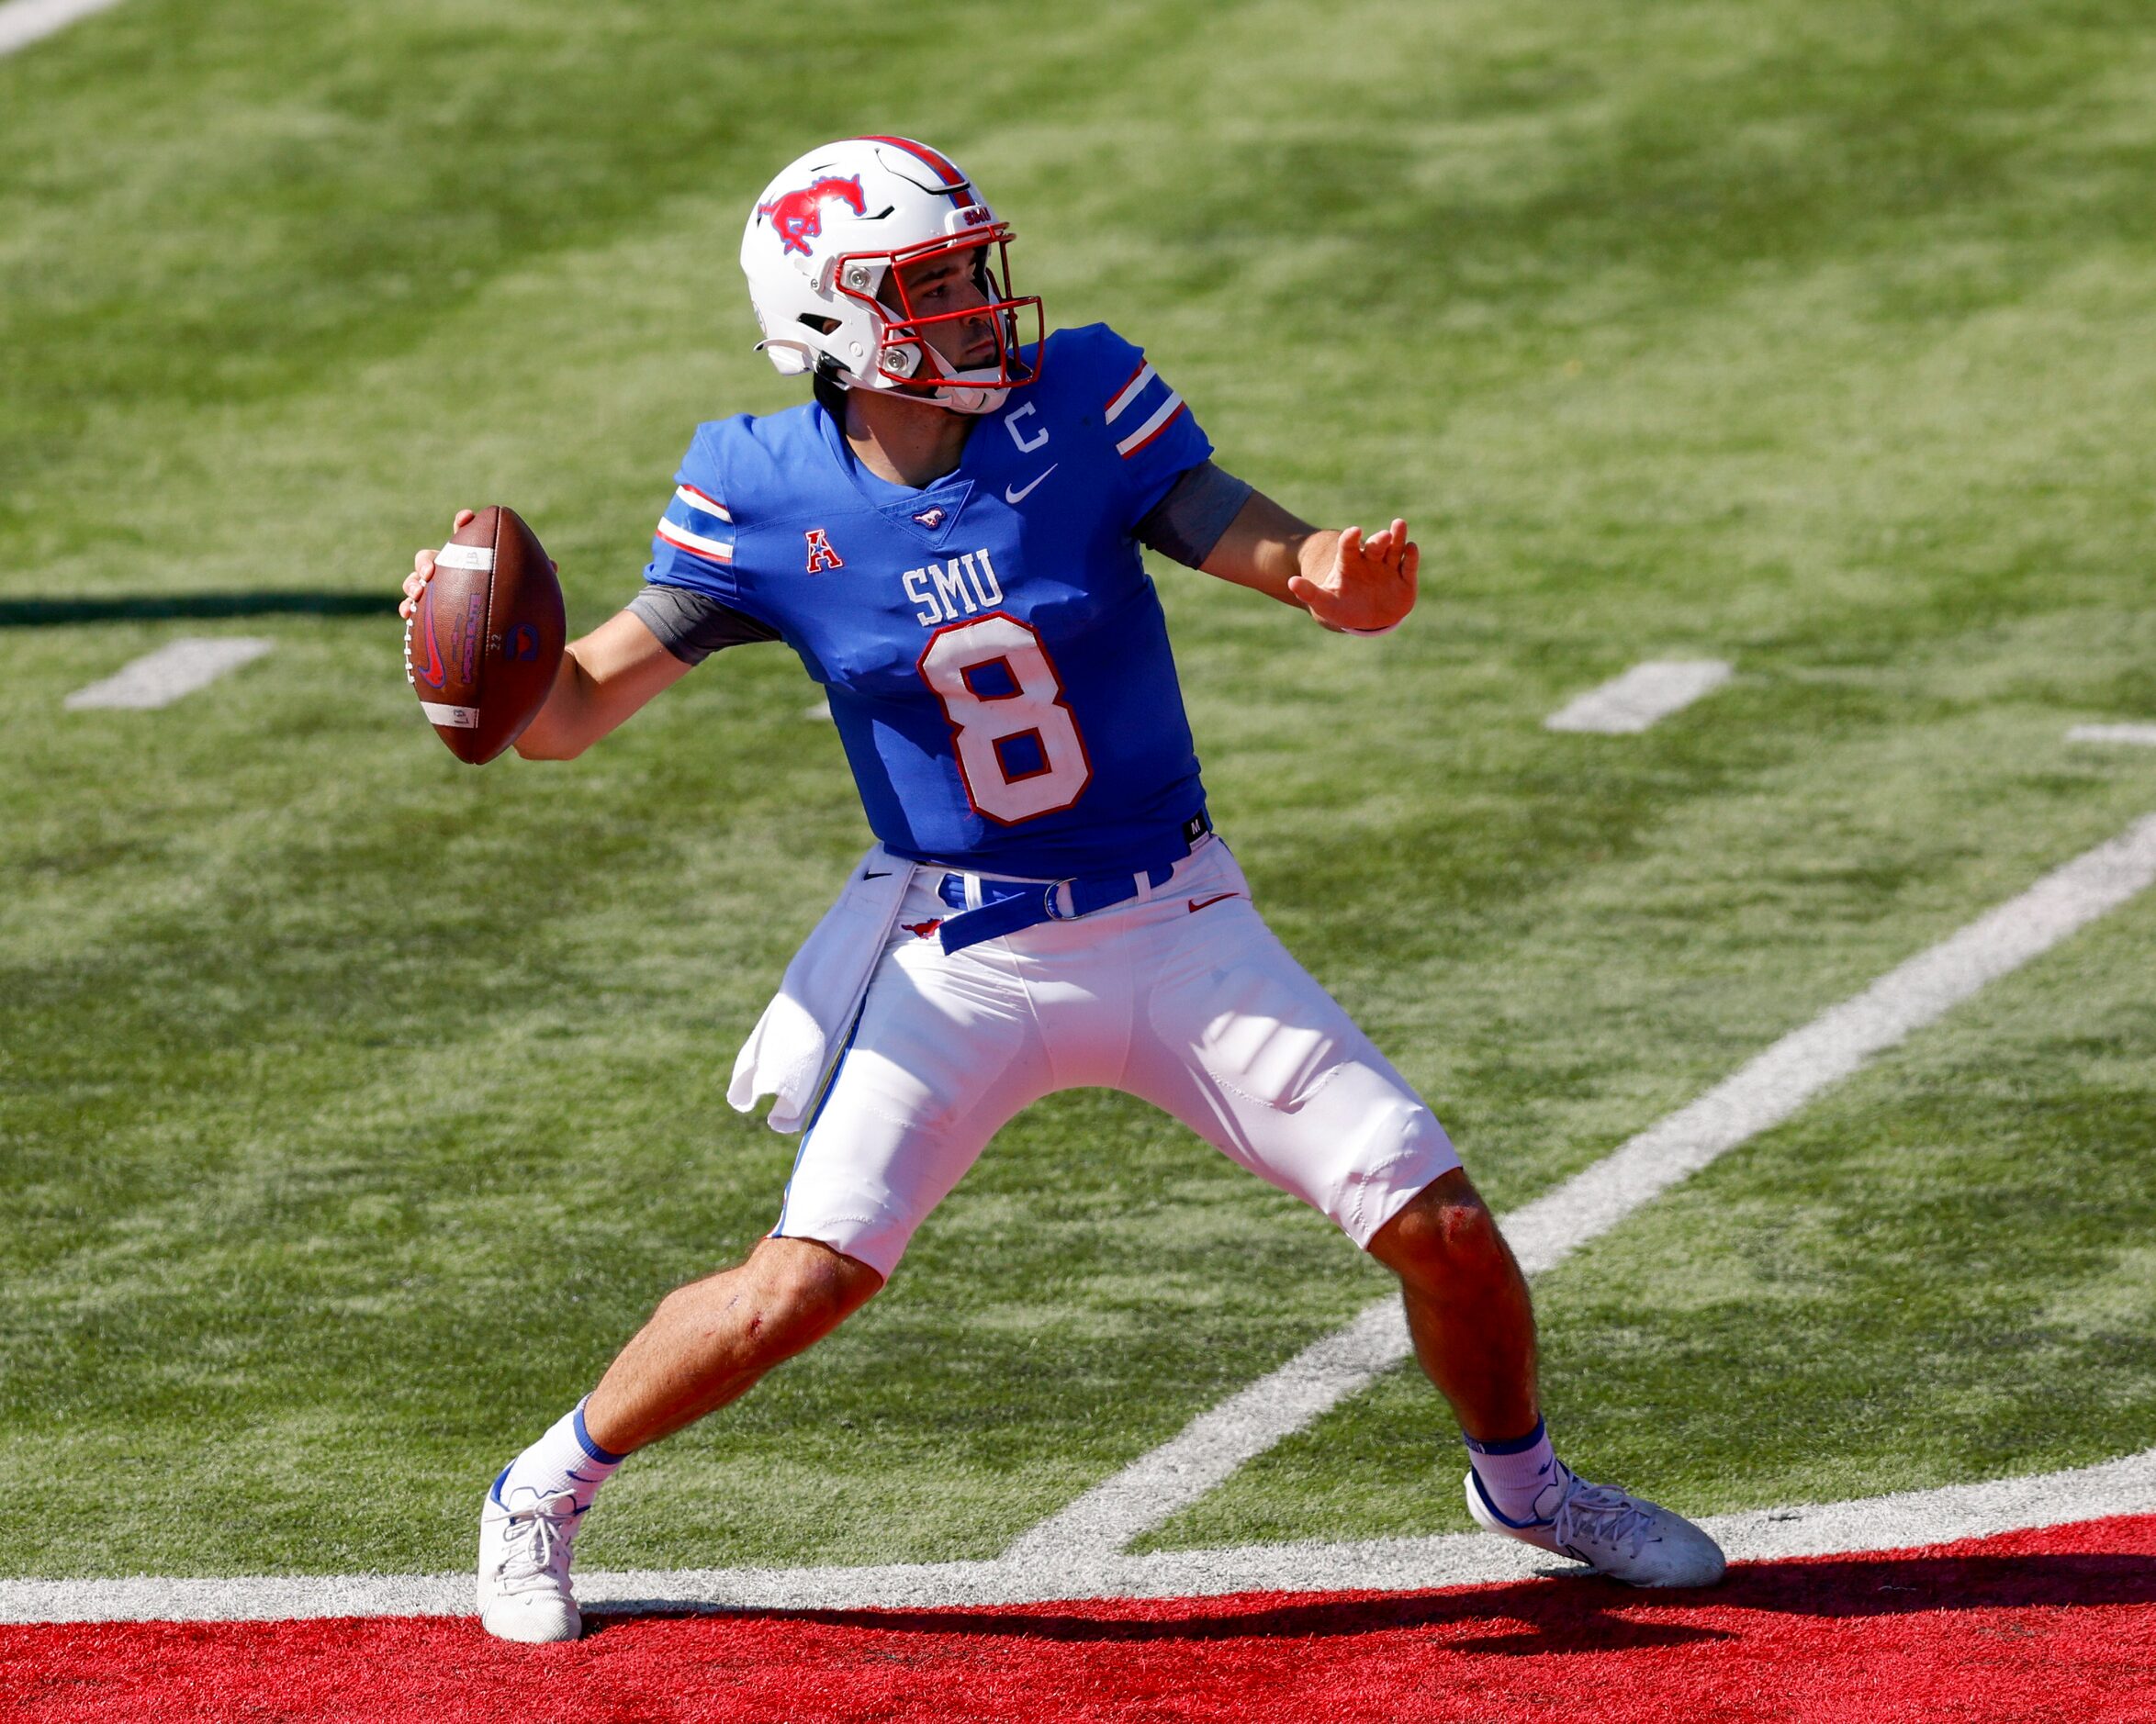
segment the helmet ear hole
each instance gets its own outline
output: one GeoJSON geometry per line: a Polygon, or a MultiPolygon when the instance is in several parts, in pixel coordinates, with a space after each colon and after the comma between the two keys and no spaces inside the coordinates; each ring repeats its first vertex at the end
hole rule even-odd
{"type": "Polygon", "coordinates": [[[798,317],[798,322],[826,335],[834,332],[841,327],[837,319],[802,312],[798,317]]]}

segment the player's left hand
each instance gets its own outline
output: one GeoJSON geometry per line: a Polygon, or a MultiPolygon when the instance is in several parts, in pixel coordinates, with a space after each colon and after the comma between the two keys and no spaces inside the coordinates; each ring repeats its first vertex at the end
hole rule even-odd
{"type": "Polygon", "coordinates": [[[1359,526],[1341,532],[1333,546],[1331,565],[1316,578],[1301,573],[1288,578],[1289,591],[1319,622],[1331,629],[1378,633],[1397,625],[1412,609],[1416,599],[1420,549],[1409,537],[1406,521],[1396,518],[1389,526],[1365,539],[1359,526]]]}

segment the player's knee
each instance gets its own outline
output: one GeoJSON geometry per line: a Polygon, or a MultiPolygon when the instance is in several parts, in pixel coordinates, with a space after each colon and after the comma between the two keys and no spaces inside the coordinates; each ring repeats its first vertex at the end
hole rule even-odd
{"type": "Polygon", "coordinates": [[[757,1309],[751,1315],[752,1331],[780,1351],[793,1351],[829,1332],[869,1301],[882,1285],[882,1278],[867,1265],[812,1240],[768,1239],[760,1243],[750,1262],[757,1309]]]}
{"type": "Polygon", "coordinates": [[[1512,1273],[1510,1255],[1495,1218],[1463,1171],[1455,1170],[1424,1188],[1371,1239],[1370,1252],[1398,1272],[1413,1280],[1481,1278],[1512,1273]]]}
{"type": "Polygon", "coordinates": [[[827,1248],[807,1241],[765,1239],[744,1264],[675,1289],[660,1301],[652,1323],[693,1349],[705,1340],[737,1358],[745,1356],[758,1373],[821,1339],[874,1295],[883,1280],[873,1269],[827,1248]]]}

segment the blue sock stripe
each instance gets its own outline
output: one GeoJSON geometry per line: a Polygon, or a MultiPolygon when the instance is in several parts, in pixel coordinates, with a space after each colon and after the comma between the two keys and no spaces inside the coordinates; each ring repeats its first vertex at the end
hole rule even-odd
{"type": "Polygon", "coordinates": [[[1518,1439],[1498,1441],[1484,1441],[1462,1435],[1465,1447],[1473,1453],[1489,1456],[1506,1456],[1528,1452],[1537,1446],[1545,1437],[1544,1421],[1539,1417],[1532,1431],[1518,1439]]]}
{"type": "Polygon", "coordinates": [[[583,1404],[579,1403],[573,1412],[573,1431],[581,1447],[592,1461],[607,1465],[619,1465],[625,1460],[625,1456],[613,1454],[598,1445],[589,1435],[583,1414],[583,1404]]]}

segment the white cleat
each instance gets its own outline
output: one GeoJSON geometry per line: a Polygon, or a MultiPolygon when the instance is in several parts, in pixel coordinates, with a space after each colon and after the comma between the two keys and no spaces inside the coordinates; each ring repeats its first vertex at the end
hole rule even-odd
{"type": "Polygon", "coordinates": [[[1630,1584],[1645,1587],[1697,1587],[1715,1584],[1725,1573],[1725,1557],[1716,1542],[1700,1528],[1674,1512],[1611,1485],[1589,1484],[1560,1466],[1561,1478],[1544,1487],[1536,1518],[1518,1523],[1506,1519],[1491,1504],[1472,1470],[1465,1482],[1469,1514],[1482,1528],[1585,1563],[1597,1573],[1630,1584]]]}
{"type": "Polygon", "coordinates": [[[477,1595],[483,1626],[491,1636],[511,1641],[540,1643],[578,1640],[581,1630],[581,1615],[572,1593],[569,1573],[571,1545],[580,1519],[572,1496],[565,1494],[512,1512],[497,1501],[491,1489],[487,1494],[480,1523],[477,1595]]]}

